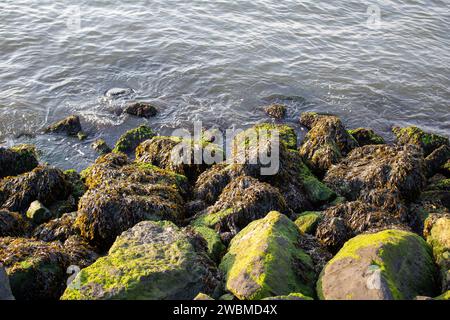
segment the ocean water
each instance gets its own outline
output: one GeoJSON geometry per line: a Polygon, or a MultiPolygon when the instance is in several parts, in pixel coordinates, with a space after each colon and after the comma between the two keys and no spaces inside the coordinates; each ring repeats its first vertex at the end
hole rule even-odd
{"type": "Polygon", "coordinates": [[[448,1],[379,0],[365,1],[340,0],[332,1],[219,0],[215,1],[147,0],[128,1],[92,0],[88,1],[2,0],[0,4],[0,144],[33,143],[42,151],[42,160],[66,168],[83,169],[97,157],[89,146],[95,139],[103,138],[111,145],[127,129],[145,122],[161,134],[170,134],[175,128],[191,128],[193,121],[201,121],[206,128],[245,128],[257,122],[270,121],[261,107],[272,102],[285,103],[289,108],[286,122],[295,126],[301,136],[304,131],[297,122],[302,111],[316,111],[338,114],[349,128],[364,126],[373,128],[389,141],[393,139],[390,130],[393,125],[416,125],[433,132],[450,136],[450,13],[448,1]],[[73,138],[41,134],[42,127],[73,113],[80,115],[90,139],[81,142],[73,138]],[[159,109],[159,116],[147,120],[118,114],[116,110],[129,100],[143,100],[155,103],[159,109]],[[103,93],[112,88],[130,88],[134,93],[118,99],[107,99],[103,93]]]}

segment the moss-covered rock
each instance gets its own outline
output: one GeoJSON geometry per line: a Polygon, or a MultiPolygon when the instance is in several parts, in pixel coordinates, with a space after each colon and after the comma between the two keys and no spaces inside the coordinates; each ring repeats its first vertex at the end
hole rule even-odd
{"type": "Polygon", "coordinates": [[[63,133],[69,136],[77,136],[82,130],[82,129],[79,116],[73,115],[70,116],[51,125],[45,129],[45,133],[63,133]]]}
{"type": "Polygon", "coordinates": [[[266,183],[261,182],[254,178],[246,176],[242,176],[237,178],[228,184],[215,204],[207,209],[207,212],[199,217],[194,221],[194,225],[203,225],[219,231],[221,235],[222,239],[226,240],[236,234],[249,223],[254,220],[262,218],[270,211],[275,210],[285,213],[290,214],[289,210],[284,199],[278,190],[266,183]]]}
{"type": "Polygon", "coordinates": [[[447,291],[435,298],[433,299],[438,300],[450,300],[450,290],[447,290],[447,291]]]}
{"type": "Polygon", "coordinates": [[[104,155],[109,153],[113,151],[112,150],[105,141],[106,140],[100,139],[98,139],[91,144],[92,149],[93,149],[98,153],[101,155],[104,155]]]}
{"type": "Polygon", "coordinates": [[[360,128],[356,128],[358,129],[354,129],[348,130],[348,133],[357,141],[359,146],[362,146],[376,144],[385,144],[385,142],[383,138],[375,133],[372,129],[360,128]]]}
{"type": "Polygon", "coordinates": [[[0,181],[0,207],[12,211],[24,213],[29,207],[32,202],[36,200],[40,201],[43,205],[48,206],[57,201],[66,199],[69,196],[70,188],[62,171],[56,168],[45,165],[40,165],[30,172],[22,174],[16,177],[7,177],[0,181]]]}
{"type": "Polygon", "coordinates": [[[71,169],[72,170],[68,170],[64,171],[64,175],[67,182],[71,190],[71,194],[73,198],[74,198],[76,202],[82,197],[87,190],[87,188],[83,182],[80,174],[75,170],[71,169]]]}
{"type": "Polygon", "coordinates": [[[314,299],[301,293],[290,293],[292,294],[279,296],[270,297],[262,299],[263,300],[312,300],[314,299]]]}
{"type": "MultiPolygon", "coordinates": [[[[352,150],[348,156],[338,164],[330,168],[325,177],[324,182],[339,194],[352,201],[359,199],[375,202],[375,197],[381,194],[374,194],[374,190],[378,190],[382,189],[394,193],[399,193],[400,198],[407,200],[413,200],[417,198],[426,181],[423,169],[423,158],[421,153],[417,147],[411,145],[401,146],[377,145],[369,145],[352,150]]],[[[382,192],[381,195],[386,195],[386,192],[382,192]]]]}
{"type": "Polygon", "coordinates": [[[116,143],[113,152],[117,152],[130,153],[134,152],[137,146],[144,141],[150,139],[155,136],[154,132],[150,127],[143,125],[138,127],[130,130],[123,134],[116,143]]]}
{"type": "Polygon", "coordinates": [[[27,221],[23,218],[21,214],[13,212],[6,210],[0,210],[0,237],[17,237],[24,236],[27,231],[28,231],[29,227],[27,221]]]}
{"type": "Polygon", "coordinates": [[[214,300],[213,298],[208,295],[207,295],[203,293],[199,293],[194,299],[195,300],[214,300]]]}
{"type": "Polygon", "coordinates": [[[412,144],[416,145],[422,148],[425,156],[429,155],[433,151],[443,145],[449,146],[449,138],[439,135],[425,132],[421,129],[415,126],[403,127],[405,128],[394,127],[392,130],[395,135],[397,139],[397,143],[401,145],[412,144]]]}
{"type": "Polygon", "coordinates": [[[198,176],[211,165],[206,163],[203,154],[207,154],[213,157],[217,155],[219,159],[223,159],[223,150],[217,145],[204,140],[200,141],[195,141],[191,139],[184,139],[180,137],[170,136],[157,136],[140,144],[136,150],[136,159],[138,162],[151,164],[164,169],[172,171],[185,176],[191,181],[195,182],[198,176]]]}
{"type": "Polygon", "coordinates": [[[157,108],[151,104],[146,102],[129,102],[125,107],[124,112],[126,113],[134,116],[148,118],[156,116],[157,112],[157,108]]]}
{"type": "Polygon", "coordinates": [[[75,265],[79,268],[83,268],[87,267],[95,262],[99,257],[95,249],[84,239],[78,235],[71,235],[64,241],[63,246],[67,256],[70,261],[71,265],[75,265]]]}
{"type": "Polygon", "coordinates": [[[12,291],[17,300],[29,300],[58,299],[64,290],[66,284],[65,281],[67,277],[66,270],[70,263],[70,261],[63,248],[59,243],[49,243],[22,238],[0,238],[0,263],[4,265],[9,276],[12,291]]]}
{"type": "Polygon", "coordinates": [[[279,104],[271,104],[271,105],[264,107],[265,112],[271,117],[279,120],[285,117],[287,108],[285,105],[279,104]]]}
{"type": "Polygon", "coordinates": [[[172,223],[167,221],[159,222],[146,221],[138,224],[119,236],[109,251],[108,255],[99,259],[92,265],[82,270],[67,288],[61,299],[143,299],[148,300],[183,299],[192,299],[200,292],[207,294],[212,294],[218,285],[217,271],[205,253],[197,251],[191,241],[189,234],[180,229],[172,223]]]}
{"type": "Polygon", "coordinates": [[[440,268],[441,272],[442,292],[450,290],[450,212],[445,214],[436,214],[429,216],[425,222],[424,235],[427,241],[431,246],[433,250],[433,254],[436,262],[440,268]]]}
{"type": "Polygon", "coordinates": [[[308,211],[301,214],[296,218],[295,223],[300,231],[304,233],[314,234],[318,224],[321,221],[322,217],[322,212],[312,211],[308,211]]]}
{"type": "Polygon", "coordinates": [[[226,249],[225,245],[223,244],[219,235],[215,230],[201,225],[193,226],[194,231],[198,233],[207,243],[207,250],[208,254],[213,261],[219,262],[223,255],[226,249]]]}
{"type": "Polygon", "coordinates": [[[307,112],[301,114],[300,123],[310,129],[300,147],[300,154],[308,166],[317,174],[321,176],[333,165],[337,163],[353,149],[358,147],[358,143],[347,131],[339,118],[335,116],[318,114],[313,112],[307,112]]]}
{"type": "Polygon", "coordinates": [[[35,228],[33,232],[33,237],[46,242],[59,241],[63,242],[69,238],[70,236],[79,234],[79,230],[76,229],[75,222],[78,214],[76,211],[71,213],[66,213],[61,217],[40,225],[35,228]]]}
{"type": "Polygon", "coordinates": [[[422,238],[413,233],[400,230],[386,230],[377,233],[360,235],[348,241],[324,269],[317,284],[317,290],[319,298],[328,300],[333,299],[341,300],[404,299],[412,299],[417,296],[432,296],[436,291],[436,284],[435,280],[436,270],[432,257],[431,248],[422,238]]]}
{"type": "Polygon", "coordinates": [[[289,149],[297,149],[297,136],[294,129],[291,126],[283,124],[264,123],[260,123],[236,135],[234,139],[234,143],[236,147],[245,144],[251,149],[254,143],[253,139],[255,139],[259,142],[262,142],[261,145],[264,145],[264,139],[270,139],[273,135],[277,135],[279,138],[279,142],[286,146],[289,149]]]}
{"type": "Polygon", "coordinates": [[[9,176],[15,176],[32,170],[39,165],[38,160],[37,152],[35,147],[31,145],[19,145],[8,149],[4,148],[0,148],[0,179],[9,176]]]}
{"type": "Polygon", "coordinates": [[[219,268],[225,273],[226,289],[240,299],[255,300],[273,296],[286,295],[292,292],[298,292],[308,296],[314,296],[315,273],[312,260],[299,246],[299,240],[301,236],[295,224],[285,216],[277,212],[270,212],[265,218],[252,222],[232,239],[227,253],[222,260],[219,268]]]}

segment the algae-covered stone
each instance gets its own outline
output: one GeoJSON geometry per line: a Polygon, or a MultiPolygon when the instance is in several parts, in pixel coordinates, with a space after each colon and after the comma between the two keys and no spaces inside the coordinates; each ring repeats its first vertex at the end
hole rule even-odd
{"type": "Polygon", "coordinates": [[[315,233],[318,224],[322,218],[322,212],[308,211],[299,215],[295,221],[295,223],[299,229],[302,233],[307,233],[311,234],[315,233]]]}
{"type": "Polygon", "coordinates": [[[359,146],[369,145],[374,144],[384,144],[385,142],[383,138],[375,133],[372,129],[360,128],[356,128],[358,129],[354,129],[348,130],[348,133],[357,141],[359,146]]]}
{"type": "Polygon", "coordinates": [[[88,299],[137,299],[141,300],[192,299],[200,292],[207,294],[212,294],[218,285],[217,271],[205,253],[197,251],[191,241],[188,234],[170,222],[165,221],[159,222],[145,221],[124,232],[115,242],[109,251],[108,255],[99,259],[92,265],[82,270],[67,288],[62,298],[67,300],[88,299]]]}
{"type": "Polygon", "coordinates": [[[154,132],[150,127],[143,125],[138,127],[130,130],[123,134],[116,143],[113,152],[120,152],[129,153],[133,152],[140,143],[146,140],[150,139],[155,136],[154,132]]]}
{"type": "Polygon", "coordinates": [[[405,128],[394,127],[392,130],[395,135],[397,139],[397,143],[401,145],[412,144],[416,145],[422,148],[425,156],[429,155],[433,151],[443,145],[449,145],[449,138],[436,134],[424,132],[423,130],[415,126],[403,127],[405,128]]]}
{"type": "Polygon", "coordinates": [[[254,126],[235,136],[234,141],[235,145],[238,146],[242,144],[250,144],[250,148],[253,143],[252,139],[256,139],[260,141],[264,141],[261,139],[271,139],[274,135],[278,136],[280,142],[284,145],[289,149],[296,149],[297,145],[297,136],[294,129],[291,126],[283,124],[262,123],[254,125],[254,126]]]}
{"type": "Polygon", "coordinates": [[[254,220],[262,218],[270,211],[275,210],[285,213],[290,213],[287,207],[285,200],[277,189],[252,177],[243,176],[231,181],[224,190],[216,203],[207,209],[207,213],[201,216],[194,221],[194,225],[202,225],[213,228],[221,233],[222,238],[226,238],[222,234],[230,233],[231,236],[236,234],[249,223],[254,220]]]}
{"type": "Polygon", "coordinates": [[[308,296],[314,296],[315,273],[312,260],[299,246],[299,239],[301,235],[294,223],[285,216],[277,212],[270,212],[265,218],[252,222],[232,239],[227,253],[222,260],[219,268],[225,273],[226,289],[234,294],[237,298],[242,299],[256,300],[272,296],[287,295],[293,292],[298,292],[308,296]]]}
{"type": "Polygon", "coordinates": [[[290,293],[292,294],[279,296],[270,297],[262,299],[263,300],[312,300],[314,299],[301,293],[290,293]]]}
{"type": "Polygon", "coordinates": [[[97,140],[91,144],[91,147],[97,152],[101,155],[104,155],[109,153],[113,151],[112,150],[103,139],[99,139],[97,140]]]}
{"type": "Polygon", "coordinates": [[[436,300],[450,300],[450,290],[447,290],[447,291],[435,298],[433,299],[436,300]]]}
{"type": "Polygon", "coordinates": [[[448,168],[446,169],[450,169],[450,146],[446,145],[442,145],[442,146],[436,149],[427,156],[424,161],[426,177],[430,177],[439,172],[445,175],[450,178],[449,172],[445,172],[445,167],[447,164],[448,168]]]}
{"type": "Polygon", "coordinates": [[[226,249],[226,248],[222,242],[220,237],[218,233],[213,229],[204,226],[198,225],[200,226],[194,226],[194,230],[207,242],[208,255],[210,256],[212,260],[218,262],[221,258],[226,249]]]}
{"type": "Polygon", "coordinates": [[[23,236],[26,232],[28,228],[28,225],[25,219],[23,219],[22,215],[18,213],[7,211],[9,210],[0,210],[0,237],[16,237],[23,236]]]}
{"type": "Polygon", "coordinates": [[[26,213],[26,216],[36,224],[40,224],[48,221],[52,219],[52,214],[42,203],[37,200],[31,203],[26,213]]]}
{"type": "Polygon", "coordinates": [[[149,118],[152,117],[156,116],[157,112],[157,111],[156,107],[149,103],[145,102],[131,102],[126,105],[124,111],[125,113],[139,117],[149,118]]]}
{"type": "Polygon", "coordinates": [[[306,112],[301,115],[300,123],[310,130],[305,137],[300,148],[300,154],[310,168],[317,174],[322,175],[333,165],[337,163],[353,149],[358,147],[358,143],[347,131],[339,118],[335,116],[318,114],[313,112],[306,112]]]}
{"type": "Polygon", "coordinates": [[[271,117],[277,119],[281,119],[285,116],[287,108],[285,105],[279,104],[273,104],[264,108],[265,112],[271,117]]]}
{"type": "Polygon", "coordinates": [[[9,276],[11,288],[14,295],[18,300],[27,300],[58,299],[63,292],[66,284],[65,281],[67,277],[66,270],[70,263],[68,257],[59,242],[53,243],[49,243],[22,238],[0,238],[0,263],[4,265],[9,276]]]}
{"type": "Polygon", "coordinates": [[[9,176],[15,176],[32,170],[38,166],[37,153],[35,146],[30,145],[19,145],[8,149],[0,147],[0,179],[9,176]]]}
{"type": "Polygon", "coordinates": [[[69,196],[70,188],[62,171],[56,168],[45,165],[40,165],[30,172],[22,174],[16,177],[7,177],[0,181],[0,208],[23,213],[27,210],[33,201],[38,200],[44,205],[48,206],[57,201],[66,199],[69,196]]]}
{"type": "Polygon", "coordinates": [[[77,136],[80,131],[81,133],[82,129],[79,116],[73,115],[72,115],[68,117],[51,125],[45,129],[45,133],[63,133],[69,136],[77,136]]]}
{"type": "Polygon", "coordinates": [[[436,289],[436,269],[433,261],[431,249],[423,239],[414,233],[400,230],[386,230],[373,234],[366,234],[360,235],[348,241],[332,260],[325,267],[317,284],[317,290],[319,298],[329,300],[361,300],[412,299],[417,296],[433,296],[436,289]]]}
{"type": "Polygon", "coordinates": [[[214,300],[214,299],[210,297],[210,296],[203,293],[199,293],[194,299],[195,300],[214,300]]]}
{"type": "Polygon", "coordinates": [[[0,263],[0,301],[5,300],[15,300],[14,296],[12,294],[7,273],[3,266],[0,263]]]}
{"type": "Polygon", "coordinates": [[[35,228],[33,232],[33,237],[40,240],[47,242],[57,241],[58,240],[63,242],[71,236],[79,233],[75,225],[75,222],[78,214],[77,212],[65,213],[62,217],[61,217],[40,225],[35,228]]]}

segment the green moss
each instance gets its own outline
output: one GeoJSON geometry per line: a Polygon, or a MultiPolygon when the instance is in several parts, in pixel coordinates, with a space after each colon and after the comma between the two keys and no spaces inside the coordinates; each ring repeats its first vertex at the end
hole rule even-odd
{"type": "Polygon", "coordinates": [[[207,243],[208,250],[208,254],[215,262],[219,261],[226,249],[222,242],[220,237],[216,231],[210,228],[203,226],[194,226],[194,230],[204,238],[207,243]]]}
{"type": "Polygon", "coordinates": [[[195,226],[205,226],[211,228],[212,228],[221,221],[228,216],[232,215],[234,213],[233,208],[228,208],[228,209],[220,211],[215,213],[211,213],[207,214],[207,213],[201,215],[191,223],[195,226]]]}
{"type": "Polygon", "coordinates": [[[385,144],[385,142],[383,138],[375,133],[373,130],[369,129],[362,128],[358,128],[356,129],[347,130],[347,131],[355,140],[360,146],[372,144],[385,144]]]}
{"type": "Polygon", "coordinates": [[[82,177],[76,170],[70,169],[71,170],[66,170],[64,173],[66,179],[69,183],[71,187],[72,191],[71,193],[73,197],[77,200],[83,196],[86,191],[86,187],[82,181],[82,177]]]}
{"type": "Polygon", "coordinates": [[[298,216],[298,217],[295,221],[295,223],[299,229],[302,233],[310,233],[310,234],[314,233],[316,228],[318,224],[322,218],[322,213],[320,212],[311,211],[307,211],[298,216]]]}
{"type": "Polygon", "coordinates": [[[140,143],[146,140],[153,138],[155,135],[154,131],[150,127],[142,125],[134,129],[128,131],[123,135],[119,139],[116,143],[115,147],[112,152],[122,152],[126,153],[133,152],[140,143]]]}
{"type": "Polygon", "coordinates": [[[394,127],[393,131],[397,138],[399,142],[403,144],[408,143],[415,144],[421,146],[424,150],[426,156],[435,149],[441,145],[448,145],[449,143],[448,138],[440,135],[425,132],[421,129],[417,127],[413,126],[402,128],[394,127]]]}
{"type": "Polygon", "coordinates": [[[308,296],[314,295],[313,284],[315,275],[311,258],[297,246],[300,234],[295,224],[282,214],[272,211],[263,219],[254,221],[233,238],[230,244],[228,252],[224,257],[219,267],[224,272],[226,279],[226,288],[240,299],[258,300],[267,297],[288,294],[292,292],[300,292],[308,296]]]}
{"type": "Polygon", "coordinates": [[[269,139],[273,131],[276,130],[278,131],[279,141],[285,145],[289,149],[295,150],[297,147],[297,136],[294,129],[287,125],[276,124],[266,123],[262,123],[254,126],[255,127],[250,128],[239,134],[235,137],[235,141],[248,145],[250,141],[250,137],[255,133],[259,136],[260,132],[267,133],[269,139]]]}
{"type": "Polygon", "coordinates": [[[450,300],[450,290],[448,290],[441,295],[435,298],[435,300],[450,300]]]}
{"type": "Polygon", "coordinates": [[[288,295],[271,297],[262,299],[263,300],[314,300],[314,299],[308,296],[306,296],[301,293],[291,293],[288,295]]]}

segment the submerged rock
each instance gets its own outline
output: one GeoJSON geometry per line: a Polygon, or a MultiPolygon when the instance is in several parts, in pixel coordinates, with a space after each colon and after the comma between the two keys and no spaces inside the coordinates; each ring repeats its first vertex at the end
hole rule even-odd
{"type": "Polygon", "coordinates": [[[386,230],[378,233],[360,235],[348,241],[333,259],[327,265],[324,269],[317,284],[317,291],[320,299],[331,300],[371,300],[412,299],[420,295],[431,296],[435,293],[436,287],[435,278],[436,272],[430,247],[422,238],[413,233],[399,230],[386,230]]]}
{"type": "Polygon", "coordinates": [[[188,234],[170,222],[166,221],[159,222],[145,221],[136,225],[117,238],[108,255],[99,259],[92,265],[82,270],[67,288],[61,299],[128,299],[151,300],[182,299],[192,299],[200,292],[207,294],[213,294],[219,283],[217,271],[204,252],[197,251],[188,234]]]}
{"type": "Polygon", "coordinates": [[[128,96],[134,93],[135,92],[133,89],[129,88],[110,88],[112,89],[108,89],[104,94],[106,97],[111,98],[118,98],[128,96]]]}
{"type": "Polygon", "coordinates": [[[31,145],[19,145],[8,149],[0,147],[0,179],[9,176],[14,176],[31,171],[38,166],[37,152],[35,147],[31,145]]]}
{"type": "Polygon", "coordinates": [[[68,117],[51,125],[44,130],[45,133],[63,133],[69,136],[77,136],[81,131],[82,133],[82,129],[79,116],[73,115],[72,115],[68,117]]]}
{"type": "Polygon", "coordinates": [[[3,266],[0,263],[0,301],[5,300],[15,300],[14,296],[12,294],[7,273],[3,266]]]}
{"type": "Polygon", "coordinates": [[[423,150],[425,157],[431,153],[436,149],[443,145],[449,146],[449,139],[446,137],[431,133],[424,132],[421,128],[413,126],[403,128],[395,127],[392,130],[395,135],[397,139],[397,143],[401,145],[411,144],[419,146],[423,150]]]}
{"type": "Polygon", "coordinates": [[[137,146],[144,141],[150,139],[156,135],[151,128],[144,125],[138,127],[130,130],[123,134],[116,143],[113,152],[117,152],[130,153],[134,152],[137,146]]]}
{"type": "Polygon", "coordinates": [[[23,218],[21,214],[13,212],[6,210],[0,210],[0,237],[17,237],[24,236],[27,231],[29,227],[27,221],[23,218]]]}
{"type": "Polygon", "coordinates": [[[4,265],[9,276],[11,288],[14,295],[18,300],[39,300],[58,299],[64,291],[66,277],[66,270],[69,265],[69,260],[62,246],[58,243],[49,243],[22,238],[0,238],[0,263],[4,265]]]}
{"type": "Polygon", "coordinates": [[[360,128],[356,128],[358,129],[354,129],[348,130],[348,133],[357,141],[359,146],[371,145],[376,144],[385,144],[385,142],[383,138],[375,133],[372,129],[360,128]]]}
{"type": "Polygon", "coordinates": [[[145,102],[133,102],[127,104],[124,110],[125,113],[136,116],[141,117],[148,118],[156,116],[157,112],[157,111],[156,107],[149,103],[145,102]]]}
{"type": "Polygon", "coordinates": [[[112,150],[103,139],[99,139],[97,140],[91,144],[91,146],[95,151],[101,155],[104,155],[109,153],[113,151],[112,150]]]}
{"type": "Polygon", "coordinates": [[[323,175],[334,164],[336,164],[353,149],[358,147],[358,143],[347,131],[339,118],[335,116],[318,114],[313,112],[307,112],[301,114],[300,123],[311,130],[307,134],[300,148],[300,154],[307,164],[316,174],[323,175]]]}
{"type": "Polygon", "coordinates": [[[265,218],[252,222],[232,239],[227,253],[222,260],[219,268],[225,273],[226,289],[235,295],[238,299],[256,300],[272,296],[287,295],[293,292],[298,292],[308,296],[314,296],[314,285],[316,276],[312,260],[299,246],[300,233],[294,223],[285,216],[277,212],[270,212],[265,218]]]}
{"type": "Polygon", "coordinates": [[[283,119],[286,113],[286,106],[281,104],[273,104],[264,108],[266,113],[271,117],[277,119],[283,119]]]}
{"type": "Polygon", "coordinates": [[[45,165],[40,165],[30,172],[22,174],[16,177],[7,177],[0,181],[0,207],[12,211],[20,212],[24,213],[29,207],[32,202],[36,200],[40,201],[43,205],[48,206],[57,201],[66,199],[69,196],[70,188],[62,171],[56,168],[45,165]]]}

